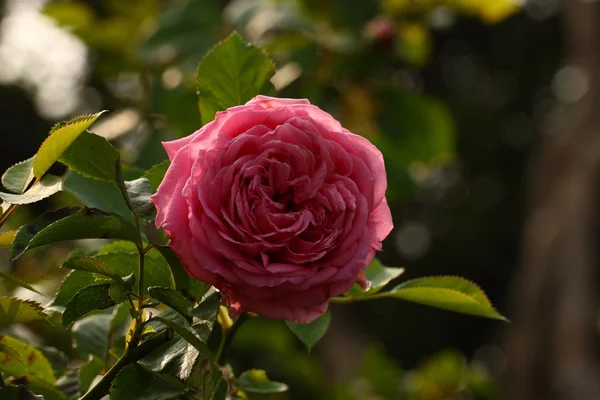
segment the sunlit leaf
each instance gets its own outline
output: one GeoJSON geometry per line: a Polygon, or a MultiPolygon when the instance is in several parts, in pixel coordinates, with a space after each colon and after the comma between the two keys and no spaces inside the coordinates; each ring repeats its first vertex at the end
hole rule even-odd
{"type": "Polygon", "coordinates": [[[0,199],[10,204],[18,204],[20,205],[33,203],[44,199],[62,190],[62,184],[63,186],[62,178],[51,175],[46,175],[25,192],[21,194],[17,194],[0,192],[0,199]]]}
{"type": "Polygon", "coordinates": [[[295,323],[290,321],[286,321],[286,324],[291,331],[295,334],[306,347],[309,350],[323,337],[329,328],[331,317],[328,311],[312,322],[308,324],[295,323]]]}
{"type": "Polygon", "coordinates": [[[244,392],[264,394],[284,392],[288,390],[288,386],[282,383],[269,380],[264,370],[254,369],[245,372],[240,375],[239,380],[240,387],[244,392]]]}
{"type": "Polygon", "coordinates": [[[0,326],[34,321],[44,319],[48,317],[44,310],[40,305],[40,304],[30,300],[26,300],[5,296],[0,296],[0,326]]]}
{"type": "Polygon", "coordinates": [[[83,176],[107,182],[116,182],[117,176],[117,165],[120,157],[118,151],[104,138],[89,132],[83,132],[69,147],[58,160],[66,165],[72,170],[83,176]]]}
{"type": "Polygon", "coordinates": [[[24,364],[0,352],[0,371],[7,376],[12,376],[16,378],[23,377],[36,377],[50,384],[55,384],[55,377],[50,363],[39,350],[28,344],[16,338],[8,336],[0,336],[0,343],[17,351],[25,362],[24,364]]]}
{"type": "Polygon", "coordinates": [[[450,276],[441,276],[439,277],[429,277],[416,279],[407,281],[397,286],[390,291],[390,296],[396,298],[456,312],[506,321],[505,317],[498,313],[488,299],[484,292],[475,284],[463,278],[450,276]]]}
{"type": "Polygon", "coordinates": [[[82,133],[92,125],[99,117],[103,112],[87,115],[75,118],[67,122],[57,124],[50,132],[49,136],[42,144],[34,158],[33,165],[33,169],[35,177],[40,179],[48,170],[63,154],[67,149],[78,137],[82,133]]]}
{"type": "Polygon", "coordinates": [[[9,231],[0,233],[0,247],[7,247],[11,245],[16,233],[15,229],[11,231],[9,231]]]}
{"type": "Polygon", "coordinates": [[[214,119],[216,112],[224,110],[230,107],[245,103],[257,95],[266,91],[274,91],[273,87],[269,80],[276,72],[274,64],[264,51],[244,41],[240,35],[234,32],[210,51],[201,62],[197,72],[197,89],[202,123],[206,124],[214,119]]]}
{"type": "Polygon", "coordinates": [[[398,277],[404,273],[404,268],[397,268],[387,267],[381,264],[381,263],[378,259],[374,258],[365,271],[366,279],[372,283],[368,291],[364,291],[358,284],[354,284],[345,294],[346,296],[357,297],[368,296],[376,293],[380,291],[392,280],[398,277]]]}
{"type": "Polygon", "coordinates": [[[13,193],[18,194],[23,193],[34,179],[33,170],[33,157],[31,158],[20,162],[14,165],[7,170],[2,177],[2,183],[7,190],[13,193]]]}

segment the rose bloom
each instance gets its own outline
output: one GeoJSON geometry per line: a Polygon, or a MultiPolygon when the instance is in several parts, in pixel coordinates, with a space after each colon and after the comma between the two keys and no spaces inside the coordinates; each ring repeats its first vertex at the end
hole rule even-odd
{"type": "Polygon", "coordinates": [[[215,120],[188,137],[163,144],[172,162],[153,200],[157,209],[156,226],[162,227],[171,240],[171,247],[178,255],[189,275],[219,288],[233,312],[251,311],[266,317],[308,323],[325,313],[330,297],[342,294],[356,282],[368,288],[364,271],[393,227],[390,211],[385,198],[386,175],[382,153],[366,139],[347,131],[330,115],[305,100],[285,99],[258,96],[245,104],[217,113],[215,120]]]}

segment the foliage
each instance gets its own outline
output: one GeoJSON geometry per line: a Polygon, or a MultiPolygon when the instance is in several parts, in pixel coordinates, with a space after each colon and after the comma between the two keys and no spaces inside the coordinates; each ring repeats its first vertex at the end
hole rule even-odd
{"type": "MultiPolygon", "coordinates": [[[[79,117],[56,125],[34,156],[9,168],[3,175],[1,227],[20,205],[36,203],[64,190],[78,198],[78,207],[63,207],[40,215],[15,230],[0,234],[0,246],[10,247],[10,261],[13,267],[45,246],[77,240],[77,250],[62,262],[63,279],[48,306],[12,296],[0,297],[0,327],[33,322],[68,331],[69,355],[75,363],[57,372],[45,350],[8,335],[0,338],[0,397],[95,400],[109,393],[111,399],[185,399],[208,400],[262,398],[287,391],[289,385],[268,379],[266,371],[253,368],[241,373],[227,366],[227,350],[243,347],[243,329],[237,343],[231,344],[247,314],[231,319],[222,305],[219,292],[189,277],[161,234],[153,228],[154,207],[149,199],[163,179],[168,163],[157,153],[160,125],[153,119],[154,111],[167,116],[166,135],[182,136],[213,120],[215,113],[242,103],[259,94],[301,95],[323,104],[339,104],[336,110],[350,130],[366,136],[382,148],[390,173],[390,200],[401,201],[417,191],[422,179],[414,173],[415,165],[428,171],[449,163],[454,153],[454,125],[450,113],[440,101],[381,78],[387,71],[385,66],[356,63],[387,43],[381,32],[363,32],[378,11],[365,4],[365,9],[331,12],[327,7],[343,8],[343,2],[233,2],[223,11],[217,1],[183,1],[156,17],[157,2],[146,0],[136,5],[108,0],[106,13],[100,16],[84,2],[50,2],[45,11],[61,24],[70,26],[94,50],[114,56],[123,68],[139,67],[140,76],[164,95],[175,99],[171,105],[155,104],[157,93],[143,93],[137,106],[150,132],[139,152],[147,162],[131,168],[124,161],[127,153],[92,131],[103,112],[79,117]],[[251,44],[235,31],[214,46],[221,34],[222,16],[257,44],[251,44]],[[271,25],[258,30],[251,22],[268,11],[272,14],[271,25]],[[83,247],[81,241],[110,240],[104,247],[83,247]],[[145,22],[156,18],[154,31],[143,36],[145,22]],[[68,170],[62,174],[54,172],[57,162],[68,170]],[[294,76],[294,67],[306,72],[294,76]],[[318,64],[318,53],[327,59],[318,64]]],[[[386,298],[403,300],[492,319],[503,319],[476,284],[458,277],[413,278],[390,288],[405,269],[388,267],[375,258],[364,273],[372,285],[366,292],[356,285],[333,303],[352,303],[386,298]]],[[[415,8],[412,2],[381,1],[381,10],[391,22],[394,56],[418,68],[427,63],[431,36],[424,16],[445,3],[433,1],[415,8]]],[[[410,399],[428,398],[424,382],[435,382],[443,393],[454,394],[477,380],[473,371],[445,383],[436,366],[448,364],[453,372],[466,368],[461,356],[441,354],[441,361],[427,363],[414,371],[413,386],[401,390],[410,399]]],[[[273,329],[288,345],[294,336],[310,351],[327,333],[332,315],[329,311],[312,323],[304,325],[286,321],[287,330],[273,329]]],[[[503,0],[496,2],[452,2],[449,9],[495,23],[515,10],[503,0]]],[[[365,368],[361,377],[369,382],[369,389],[385,398],[398,398],[397,388],[388,388],[365,368]]],[[[272,353],[308,366],[314,361],[303,350],[285,353],[274,343],[272,353]]],[[[1,276],[16,285],[38,293],[30,282],[10,273],[1,276]]],[[[365,357],[364,365],[382,364],[386,367],[393,363],[380,354],[365,357]]],[[[392,365],[389,379],[397,379],[404,372],[392,365]]],[[[107,76],[116,73],[110,65],[98,66],[107,76]]],[[[349,393],[331,388],[332,397],[341,398],[349,393]]]]}

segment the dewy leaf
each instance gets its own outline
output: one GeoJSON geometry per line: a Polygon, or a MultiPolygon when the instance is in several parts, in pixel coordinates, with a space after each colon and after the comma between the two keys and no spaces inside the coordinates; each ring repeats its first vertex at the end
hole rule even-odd
{"type": "Polygon", "coordinates": [[[103,283],[89,286],[78,291],[72,299],[66,304],[62,319],[63,326],[67,327],[88,313],[93,310],[103,310],[116,304],[109,294],[110,283],[103,283]]]}
{"type": "Polygon", "coordinates": [[[484,292],[475,284],[463,278],[451,276],[440,276],[421,278],[407,281],[397,286],[389,292],[390,296],[396,298],[456,312],[506,321],[505,317],[498,313],[488,299],[484,292]]]}
{"type": "Polygon", "coordinates": [[[63,154],[67,149],[79,136],[82,133],[92,125],[104,111],[99,113],[78,117],[64,123],[57,124],[50,132],[49,136],[42,144],[34,158],[33,165],[33,169],[35,177],[40,179],[48,170],[63,154]]]}
{"type": "Polygon", "coordinates": [[[7,170],[2,177],[2,183],[7,190],[13,193],[18,194],[23,193],[34,179],[33,170],[33,157],[31,158],[20,162],[14,165],[7,170]]]}
{"type": "Polygon", "coordinates": [[[197,73],[197,91],[199,98],[199,106],[203,125],[213,120],[216,113],[230,107],[243,104],[267,89],[274,90],[269,81],[276,71],[273,61],[268,57],[264,51],[244,41],[238,33],[234,32],[208,52],[200,64],[197,73]]]}
{"type": "Polygon", "coordinates": [[[46,319],[47,317],[39,303],[33,301],[20,299],[6,296],[2,296],[0,299],[0,326],[46,319]]]}
{"type": "Polygon", "coordinates": [[[94,275],[87,272],[74,270],[74,271],[70,272],[61,285],[52,303],[53,306],[60,306],[64,307],[75,295],[80,290],[86,287],[96,284],[97,282],[94,275]]]}
{"type": "Polygon", "coordinates": [[[23,194],[16,194],[0,192],[0,199],[10,204],[18,204],[20,205],[33,203],[44,199],[62,190],[62,184],[63,186],[62,178],[52,175],[46,175],[23,194]]]}
{"type": "Polygon", "coordinates": [[[135,180],[125,182],[125,186],[127,190],[132,208],[137,215],[142,217],[152,215],[155,211],[155,206],[150,197],[154,192],[147,178],[140,178],[135,180]]]}
{"type": "Polygon", "coordinates": [[[286,324],[290,330],[294,333],[307,348],[309,350],[322,338],[329,328],[331,318],[328,310],[321,316],[309,324],[303,324],[286,321],[286,324]]]}
{"type": "Polygon", "coordinates": [[[40,295],[45,296],[45,295],[26,282],[20,278],[10,274],[2,272],[0,272],[0,278],[7,280],[19,286],[27,289],[40,295]]]}
{"type": "Polygon", "coordinates": [[[239,378],[239,383],[241,388],[244,392],[261,394],[278,393],[284,392],[288,390],[288,386],[282,383],[269,380],[264,370],[252,369],[241,374],[239,378]]]}
{"type": "Polygon", "coordinates": [[[192,306],[192,302],[184,297],[184,296],[177,291],[169,288],[152,286],[148,288],[149,295],[153,298],[158,300],[162,303],[168,306],[174,310],[187,319],[191,319],[189,312],[189,310],[192,306]]]}
{"type": "Polygon", "coordinates": [[[41,352],[32,346],[13,337],[7,336],[0,336],[0,344],[10,347],[20,354],[25,363],[21,363],[0,352],[0,371],[7,376],[12,376],[16,378],[23,377],[36,377],[50,384],[55,384],[55,377],[50,363],[41,352]]]}
{"type": "Polygon", "coordinates": [[[64,153],[60,158],[59,161],[67,166],[72,170],[83,176],[103,181],[116,183],[117,176],[116,171],[120,156],[117,150],[104,138],[89,132],[83,132],[64,153]]]}
{"type": "Polygon", "coordinates": [[[112,316],[111,314],[97,314],[85,317],[81,319],[73,324],[72,333],[74,341],[74,346],[77,351],[82,357],[86,358],[91,355],[97,356],[101,359],[105,358],[109,349],[109,333],[112,316]]]}
{"type": "Polygon", "coordinates": [[[107,277],[124,285],[124,282],[120,274],[110,266],[100,260],[85,256],[78,256],[67,259],[60,267],[76,270],[86,271],[99,274],[107,277]]]}
{"type": "Polygon", "coordinates": [[[122,239],[132,241],[137,241],[136,231],[132,224],[121,216],[110,214],[94,209],[82,208],[74,214],[72,209],[54,212],[34,220],[31,224],[25,225],[18,230],[11,251],[11,262],[17,259],[27,250],[49,244],[70,240],[95,238],[110,239],[122,239]],[[67,215],[61,219],[55,220],[54,218],[61,215],[67,215]]]}
{"type": "Polygon", "coordinates": [[[392,280],[398,277],[404,273],[404,268],[397,268],[387,267],[381,264],[381,263],[378,259],[374,258],[365,271],[366,279],[371,282],[371,286],[369,290],[365,291],[357,284],[354,284],[345,294],[346,296],[355,297],[362,297],[374,294],[380,291],[392,280]]]}
{"type": "Polygon", "coordinates": [[[170,160],[167,160],[155,165],[144,173],[143,177],[148,180],[152,189],[156,190],[162,181],[170,164],[170,160]]]}
{"type": "Polygon", "coordinates": [[[186,392],[186,388],[184,384],[175,378],[165,374],[160,374],[150,371],[143,367],[137,364],[131,364],[121,370],[112,384],[110,391],[110,396],[111,400],[134,400],[138,399],[155,400],[169,400],[181,398],[186,392]]]}

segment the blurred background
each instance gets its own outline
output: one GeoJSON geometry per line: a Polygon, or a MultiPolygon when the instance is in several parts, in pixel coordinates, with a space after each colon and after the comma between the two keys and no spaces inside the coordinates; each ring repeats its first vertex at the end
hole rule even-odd
{"type": "MultiPolygon", "coordinates": [[[[389,300],[352,305],[333,305],[332,328],[309,355],[281,323],[256,318],[242,327],[231,352],[234,371],[254,367],[266,369],[271,378],[289,383],[292,392],[279,398],[353,400],[600,399],[600,374],[598,364],[598,216],[600,172],[600,2],[593,0],[122,0],[0,0],[0,170],[33,155],[54,122],[84,113],[110,110],[93,129],[121,148],[124,160],[134,167],[147,168],[167,158],[159,142],[188,135],[201,126],[195,91],[195,70],[206,51],[234,29],[270,53],[279,70],[273,80],[280,97],[307,98],[339,119],[345,127],[372,140],[385,154],[389,182],[388,195],[396,225],[379,258],[387,265],[406,267],[404,279],[428,275],[460,275],[479,283],[511,325],[389,300]]],[[[18,265],[17,273],[45,284],[69,249],[59,246],[46,253],[33,253],[18,265]]],[[[14,225],[57,205],[79,201],[66,191],[33,208],[18,210],[14,225]]],[[[22,334],[60,346],[62,333],[34,325],[22,334]]]]}

